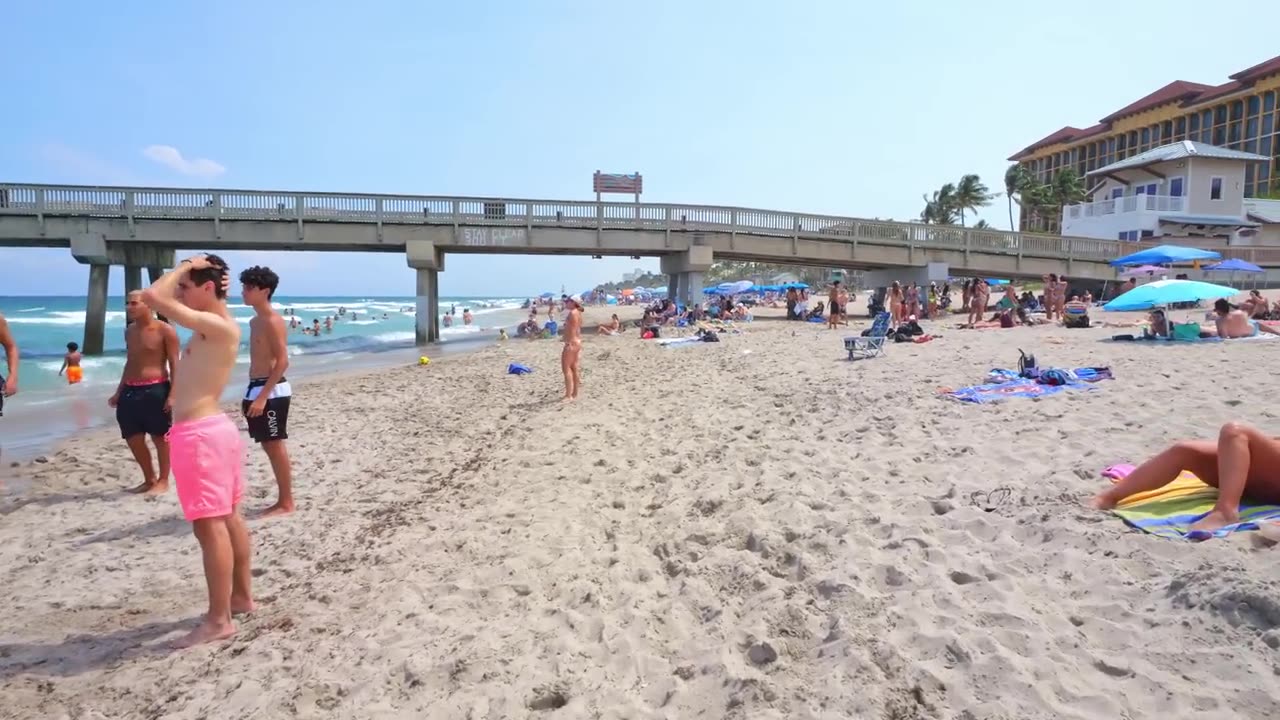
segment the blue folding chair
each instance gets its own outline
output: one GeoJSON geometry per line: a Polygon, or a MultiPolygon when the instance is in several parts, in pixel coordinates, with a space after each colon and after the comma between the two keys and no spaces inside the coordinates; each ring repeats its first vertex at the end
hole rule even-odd
{"type": "Polygon", "coordinates": [[[869,336],[857,336],[844,338],[844,344],[848,354],[848,360],[863,359],[883,355],[885,342],[890,327],[891,319],[889,312],[880,312],[875,316],[869,336]]]}

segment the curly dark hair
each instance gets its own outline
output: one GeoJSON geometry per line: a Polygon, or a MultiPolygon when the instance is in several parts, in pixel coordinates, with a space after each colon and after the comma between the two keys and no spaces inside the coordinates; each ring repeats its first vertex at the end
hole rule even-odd
{"type": "Polygon", "coordinates": [[[264,266],[254,266],[243,270],[239,277],[240,282],[247,286],[267,290],[269,299],[273,297],[279,283],[279,276],[269,268],[264,266]]]}
{"type": "Polygon", "coordinates": [[[207,254],[206,259],[211,267],[191,271],[188,276],[193,284],[197,287],[211,281],[214,285],[216,299],[226,299],[226,292],[222,285],[222,280],[229,272],[229,268],[225,260],[214,254],[207,254]]]}

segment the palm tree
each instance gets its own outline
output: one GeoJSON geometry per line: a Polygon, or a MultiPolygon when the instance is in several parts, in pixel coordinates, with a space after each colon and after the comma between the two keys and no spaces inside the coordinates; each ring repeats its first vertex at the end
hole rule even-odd
{"type": "Polygon", "coordinates": [[[965,226],[965,212],[970,211],[976,213],[979,208],[984,207],[990,204],[993,196],[986,185],[982,183],[979,176],[975,174],[966,174],[961,178],[954,191],[954,206],[958,213],[961,226],[965,226]]]}
{"type": "Polygon", "coordinates": [[[980,219],[973,225],[973,229],[992,229],[992,227],[986,220],[980,219]]]}
{"type": "Polygon", "coordinates": [[[1031,177],[1026,167],[1020,164],[1013,164],[1005,172],[1005,193],[1008,202],[1009,222],[1011,231],[1017,230],[1013,217],[1013,206],[1016,201],[1022,209],[1023,204],[1020,198],[1015,200],[1015,195],[1019,195],[1031,183],[1031,177]]]}
{"type": "Polygon", "coordinates": [[[1078,203],[1085,199],[1086,191],[1083,181],[1073,168],[1064,168],[1056,173],[1053,179],[1052,193],[1055,204],[1060,208],[1066,205],[1078,203]]]}
{"type": "Polygon", "coordinates": [[[955,224],[957,211],[956,196],[956,185],[948,183],[933,193],[932,198],[927,195],[923,196],[926,204],[920,216],[921,220],[928,224],[941,224],[950,225],[955,224]]]}

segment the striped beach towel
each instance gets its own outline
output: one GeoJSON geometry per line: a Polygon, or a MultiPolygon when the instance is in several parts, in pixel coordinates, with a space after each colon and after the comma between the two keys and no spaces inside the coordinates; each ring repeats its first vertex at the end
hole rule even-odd
{"type": "MultiPolygon", "coordinates": [[[[1212,510],[1218,495],[1217,489],[1207,485],[1192,473],[1184,471],[1177,479],[1162,488],[1130,496],[1121,502],[1112,512],[1130,525],[1144,532],[1165,538],[1189,540],[1202,540],[1214,537],[1224,537],[1236,531],[1258,530],[1261,524],[1280,521],[1280,506],[1242,502],[1239,513],[1241,521],[1213,532],[1191,531],[1190,527],[1212,510]]],[[[1103,474],[1115,481],[1127,476],[1134,468],[1129,465],[1118,465],[1107,469],[1103,474]]]]}

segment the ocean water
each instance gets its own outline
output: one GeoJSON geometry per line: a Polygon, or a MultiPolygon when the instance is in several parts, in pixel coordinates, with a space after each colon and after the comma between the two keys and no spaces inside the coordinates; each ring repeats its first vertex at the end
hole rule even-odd
{"type": "MultiPolygon", "coordinates": [[[[104,355],[84,358],[84,382],[70,387],[58,373],[68,342],[83,343],[85,297],[45,296],[0,296],[0,311],[7,319],[21,352],[20,394],[5,400],[5,415],[0,420],[0,442],[5,460],[39,451],[69,434],[113,421],[113,414],[105,403],[118,383],[124,363],[124,297],[109,297],[104,355]]],[[[361,297],[275,297],[272,302],[280,312],[292,312],[302,323],[337,316],[341,307],[348,312],[334,323],[332,332],[313,337],[294,330],[289,337],[290,365],[288,376],[295,378],[343,370],[383,367],[411,361],[418,352],[414,347],[415,298],[399,296],[361,297]]],[[[441,346],[428,353],[453,352],[493,338],[499,328],[511,329],[526,317],[525,298],[497,297],[441,297],[441,312],[455,311],[455,327],[441,327],[441,346]],[[462,326],[462,311],[469,308],[474,318],[472,326],[462,326]]],[[[244,328],[239,367],[233,374],[228,400],[240,389],[247,375],[248,322],[254,313],[233,294],[228,306],[244,328]]],[[[179,338],[185,342],[190,332],[178,327],[179,338]]]]}

